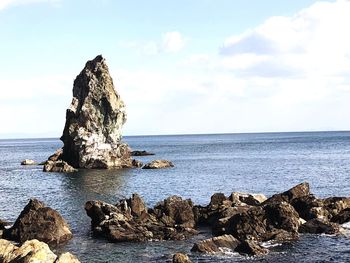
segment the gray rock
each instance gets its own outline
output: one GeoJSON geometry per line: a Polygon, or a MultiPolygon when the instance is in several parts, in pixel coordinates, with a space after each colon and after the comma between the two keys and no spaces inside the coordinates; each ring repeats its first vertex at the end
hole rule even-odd
{"type": "Polygon", "coordinates": [[[102,169],[132,167],[130,155],[130,150],[127,144],[121,142],[121,130],[123,125],[126,121],[126,115],[125,106],[119,95],[115,90],[114,85],[104,58],[100,55],[94,59],[87,62],[84,68],[74,81],[73,92],[73,98],[70,106],[67,110],[65,127],[61,139],[64,144],[62,158],[66,162],[76,168],[98,168],[102,169]]]}
{"type": "Polygon", "coordinates": [[[21,164],[22,165],[36,165],[37,164],[34,160],[26,159],[22,161],[21,164]]]}
{"type": "Polygon", "coordinates": [[[145,165],[144,165],[142,169],[159,169],[163,168],[174,167],[173,163],[171,161],[165,160],[155,160],[151,162],[145,165]]]}
{"type": "Polygon", "coordinates": [[[131,156],[144,156],[155,155],[154,153],[148,152],[144,150],[140,151],[141,150],[136,150],[131,152],[131,156]]]}

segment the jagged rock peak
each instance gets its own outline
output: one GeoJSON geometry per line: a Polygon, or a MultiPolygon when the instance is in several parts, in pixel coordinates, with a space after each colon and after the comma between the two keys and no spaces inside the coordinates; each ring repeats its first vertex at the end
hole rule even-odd
{"type": "Polygon", "coordinates": [[[105,60],[100,54],[94,59],[87,62],[84,68],[76,78],[74,82],[73,91],[73,99],[66,113],[66,122],[61,139],[64,143],[62,159],[77,168],[107,168],[114,167],[118,168],[131,166],[131,160],[128,146],[120,142],[122,136],[121,129],[126,120],[125,106],[119,95],[115,90],[112,78],[105,60]]]}

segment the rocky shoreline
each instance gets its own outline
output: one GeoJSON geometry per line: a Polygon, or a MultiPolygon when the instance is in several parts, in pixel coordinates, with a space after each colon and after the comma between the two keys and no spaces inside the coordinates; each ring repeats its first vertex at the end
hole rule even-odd
{"type": "MultiPolygon", "coordinates": [[[[187,252],[197,253],[220,254],[229,251],[251,256],[268,254],[269,250],[263,246],[263,242],[280,243],[297,241],[300,235],[305,233],[341,235],[344,230],[341,225],[350,221],[350,197],[332,197],[321,199],[314,196],[310,191],[309,184],[304,182],[286,191],[267,198],[261,194],[251,194],[234,192],[229,196],[225,196],[222,192],[213,194],[207,206],[196,205],[189,199],[183,199],[178,196],[171,196],[158,203],[153,208],[148,208],[138,194],[133,194],[130,198],[120,200],[114,205],[99,200],[87,201],[85,205],[85,211],[90,218],[93,235],[99,238],[103,237],[110,242],[141,242],[167,240],[184,240],[196,235],[202,226],[211,228],[213,237],[195,243],[187,252]]],[[[59,213],[38,200],[31,199],[12,226],[8,227],[5,221],[0,221],[0,238],[4,238],[0,244],[0,262],[23,262],[21,261],[7,261],[3,258],[13,258],[8,254],[19,255],[19,249],[4,239],[15,241],[23,245],[32,240],[39,240],[34,242],[44,242],[50,244],[58,245],[66,242],[73,237],[69,226],[59,213]]],[[[189,260],[186,256],[176,255],[176,263],[182,258],[189,260]]],[[[63,261],[53,261],[41,261],[43,262],[65,262],[63,261]]]]}

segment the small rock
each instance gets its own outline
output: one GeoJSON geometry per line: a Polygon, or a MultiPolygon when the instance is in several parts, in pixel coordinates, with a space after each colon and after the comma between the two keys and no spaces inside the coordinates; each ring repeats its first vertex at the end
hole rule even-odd
{"type": "Polygon", "coordinates": [[[335,234],[339,232],[340,228],[338,224],[326,221],[326,220],[318,218],[314,218],[301,225],[299,228],[299,232],[302,233],[321,234],[323,233],[328,234],[335,234]]]}
{"type": "Polygon", "coordinates": [[[173,256],[173,258],[172,262],[175,263],[192,263],[192,262],[186,254],[179,253],[175,253],[173,256]]]}
{"type": "Polygon", "coordinates": [[[252,194],[246,193],[232,192],[229,198],[234,204],[239,205],[245,205],[256,206],[262,203],[267,200],[266,196],[262,194],[252,194]]]}
{"type": "Polygon", "coordinates": [[[310,191],[309,184],[306,182],[299,184],[284,192],[279,194],[276,194],[266,200],[263,204],[276,202],[280,202],[284,201],[286,202],[290,202],[297,198],[310,195],[310,191]]]}
{"type": "Polygon", "coordinates": [[[134,159],[132,161],[132,166],[138,168],[140,168],[144,165],[143,164],[141,161],[134,159]]]}
{"type": "Polygon", "coordinates": [[[56,152],[50,156],[49,155],[48,161],[57,161],[61,159],[63,153],[63,149],[61,148],[57,150],[56,151],[56,152]]]}
{"type": "Polygon", "coordinates": [[[252,240],[245,240],[238,245],[235,251],[242,254],[253,255],[258,255],[267,254],[268,252],[268,250],[262,247],[256,242],[252,240]]]}
{"type": "Polygon", "coordinates": [[[192,251],[206,253],[214,253],[221,252],[225,249],[235,250],[236,248],[240,243],[240,241],[235,238],[231,235],[221,235],[223,236],[214,237],[209,239],[203,240],[197,243],[195,243],[191,250],[192,251]]]}
{"type": "Polygon", "coordinates": [[[68,252],[61,254],[57,260],[56,259],[55,263],[80,263],[80,261],[72,254],[68,252]]]}
{"type": "Polygon", "coordinates": [[[60,160],[56,161],[47,161],[44,165],[43,171],[46,172],[61,172],[66,173],[77,172],[78,170],[74,168],[64,161],[60,160]]]}
{"type": "Polygon", "coordinates": [[[136,150],[137,151],[132,151],[131,154],[131,156],[144,156],[155,155],[154,153],[148,152],[144,150],[140,151],[136,150]]]}
{"type": "Polygon", "coordinates": [[[37,239],[46,243],[55,244],[62,243],[72,238],[72,234],[70,230],[68,225],[61,215],[55,210],[47,206],[42,202],[36,199],[31,199],[25,207],[17,219],[12,227],[4,230],[3,237],[12,240],[16,241],[21,242],[32,239],[37,239]]]}
{"type": "Polygon", "coordinates": [[[165,160],[155,160],[143,166],[142,169],[159,169],[163,168],[174,167],[173,163],[171,161],[165,160]]]}
{"type": "Polygon", "coordinates": [[[9,225],[9,223],[5,221],[0,219],[0,230],[6,229],[4,228],[9,225]]]}
{"type": "Polygon", "coordinates": [[[26,159],[22,161],[21,164],[22,165],[36,165],[37,164],[34,160],[26,159]]]}

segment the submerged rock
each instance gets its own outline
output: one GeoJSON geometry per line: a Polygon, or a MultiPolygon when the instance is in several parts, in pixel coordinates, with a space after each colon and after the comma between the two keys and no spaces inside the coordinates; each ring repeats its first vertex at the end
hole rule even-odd
{"type": "Polygon", "coordinates": [[[4,230],[3,238],[21,242],[32,239],[37,239],[44,242],[51,244],[56,244],[65,242],[72,238],[72,234],[68,225],[61,215],[55,210],[47,206],[42,202],[36,199],[31,199],[25,207],[17,219],[12,227],[4,230]]]}
{"type": "Polygon", "coordinates": [[[62,254],[59,258],[52,252],[47,244],[39,241],[35,239],[26,241],[19,247],[16,246],[9,241],[0,238],[0,262],[5,263],[13,263],[17,262],[30,263],[79,263],[80,261],[74,256],[70,253],[66,253],[62,254]]]}
{"type": "Polygon", "coordinates": [[[153,161],[149,163],[148,163],[141,168],[143,169],[159,169],[163,168],[174,167],[173,163],[171,161],[165,160],[155,160],[153,161]]]}
{"type": "Polygon", "coordinates": [[[61,138],[64,144],[63,148],[62,159],[75,168],[115,168],[132,167],[129,148],[127,144],[121,142],[121,129],[126,120],[126,115],[125,106],[119,95],[115,90],[114,85],[104,58],[100,55],[94,59],[87,62],[84,68],[74,81],[72,102],[66,113],[66,121],[62,137],[61,138]]]}
{"type": "Polygon", "coordinates": [[[242,254],[253,255],[261,255],[266,254],[268,253],[268,249],[266,249],[259,245],[256,241],[252,240],[245,240],[238,245],[235,251],[242,254]]]}
{"type": "Polygon", "coordinates": [[[138,150],[133,151],[131,152],[131,156],[144,156],[155,155],[154,153],[148,152],[144,150],[140,151],[138,150]]]}
{"type": "Polygon", "coordinates": [[[64,161],[60,160],[56,161],[49,161],[45,162],[43,169],[44,172],[61,172],[66,173],[77,172],[78,170],[74,168],[64,161]]]}
{"type": "Polygon", "coordinates": [[[34,160],[26,159],[22,161],[21,164],[22,165],[36,165],[37,164],[34,160]]]}

